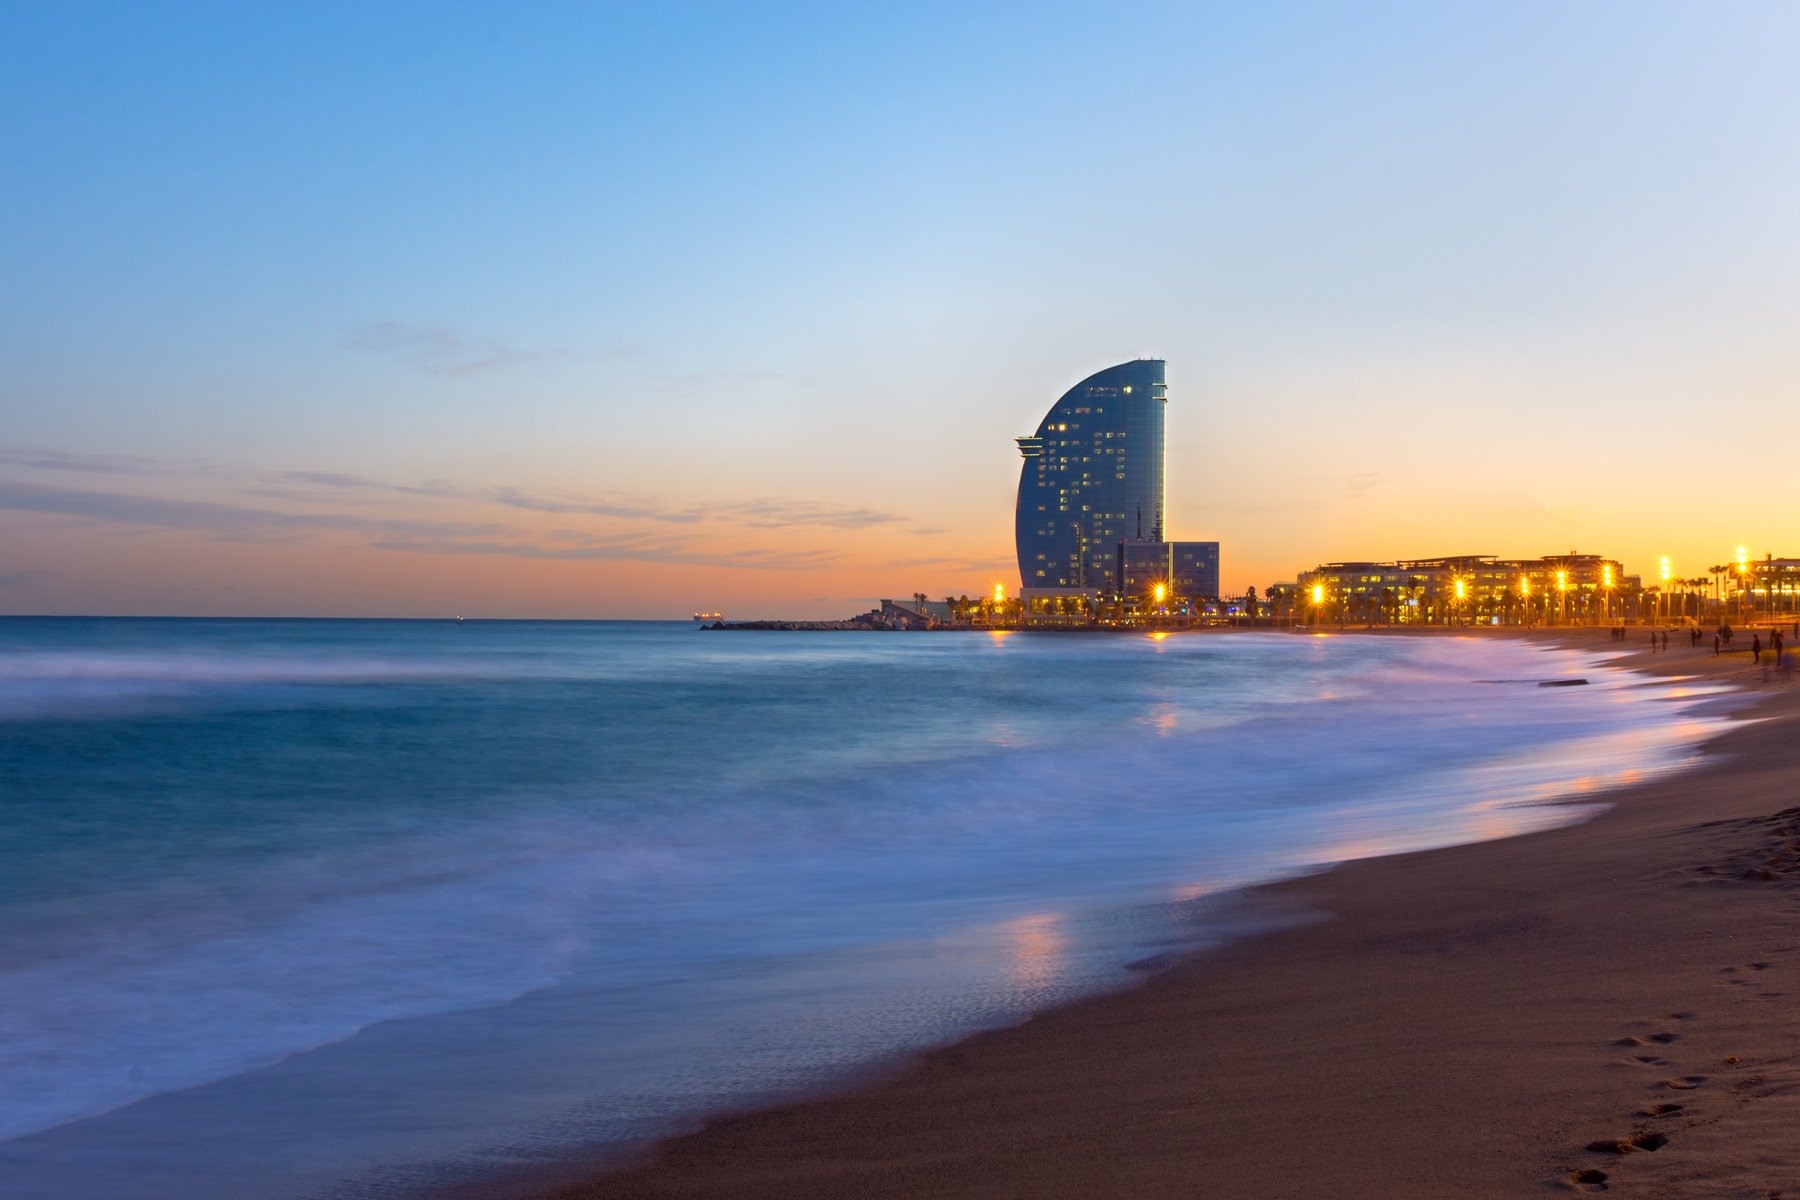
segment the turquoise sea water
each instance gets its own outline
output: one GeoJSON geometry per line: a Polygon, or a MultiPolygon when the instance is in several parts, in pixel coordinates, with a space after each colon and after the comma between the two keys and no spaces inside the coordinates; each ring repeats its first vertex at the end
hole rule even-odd
{"type": "Polygon", "coordinates": [[[1350,857],[1504,835],[1571,817],[1536,803],[1678,763],[1710,724],[1667,702],[1677,691],[1514,641],[1251,634],[1234,636],[721,634],[674,624],[0,619],[0,1196],[206,1199],[406,1196],[669,1130],[701,1113],[820,1085],[883,1056],[950,1038],[1131,977],[1126,965],[1233,933],[1232,888],[1350,857]],[[1595,686],[1541,689],[1529,682],[1573,673],[1595,686]]]}

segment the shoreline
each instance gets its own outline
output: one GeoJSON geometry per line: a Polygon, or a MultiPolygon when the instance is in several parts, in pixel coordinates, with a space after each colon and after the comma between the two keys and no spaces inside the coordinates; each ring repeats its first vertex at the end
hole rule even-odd
{"type": "MultiPolygon", "coordinates": [[[[1800,1152],[1773,1164],[1766,1144],[1747,1167],[1733,1154],[1800,1114],[1794,1037],[1784,1032],[1795,1003],[1784,1005],[1781,930],[1800,899],[1800,856],[1793,875],[1751,864],[1770,878],[1736,879],[1722,866],[1800,840],[1795,821],[1763,821],[1800,795],[1800,759],[1773,730],[1800,720],[1794,691],[1773,684],[1708,743],[1695,769],[1607,793],[1608,810],[1584,822],[1503,839],[1351,862],[1322,873],[1251,889],[1254,900],[1329,917],[1209,950],[1129,990],[1091,997],[921,1055],[850,1092],[714,1120],[622,1160],[594,1164],[581,1184],[537,1187],[523,1194],[559,1200],[669,1196],[1189,1196],[1198,1191],[1246,1197],[1510,1194],[1545,1188],[1738,1196],[1800,1183],[1800,1152]]],[[[1598,654],[1611,665],[1663,675],[1749,676],[1746,653],[1714,659],[1709,648],[1655,654],[1596,630],[1501,634],[1598,654]]]]}

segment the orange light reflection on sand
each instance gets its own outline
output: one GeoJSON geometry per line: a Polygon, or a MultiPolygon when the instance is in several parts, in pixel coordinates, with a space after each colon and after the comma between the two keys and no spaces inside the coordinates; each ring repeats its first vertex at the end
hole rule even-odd
{"type": "Polygon", "coordinates": [[[1058,914],[1034,914],[1013,919],[1003,926],[1011,953],[1010,972],[1014,981],[1022,987],[1040,987],[1052,983],[1058,977],[1062,958],[1069,942],[1059,929],[1064,918],[1058,914]]]}
{"type": "Polygon", "coordinates": [[[1169,636],[1168,631],[1152,631],[1147,634],[1148,638],[1153,641],[1160,642],[1166,640],[1169,636]]]}

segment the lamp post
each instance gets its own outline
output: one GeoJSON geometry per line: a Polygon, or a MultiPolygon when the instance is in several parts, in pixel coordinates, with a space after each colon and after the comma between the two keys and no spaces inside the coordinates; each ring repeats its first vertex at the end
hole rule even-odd
{"type": "Polygon", "coordinates": [[[1325,602],[1325,588],[1323,584],[1315,583],[1311,589],[1311,598],[1314,609],[1313,625],[1317,625],[1321,615],[1320,610],[1325,602]]]}
{"type": "Polygon", "coordinates": [[[1567,624],[1567,597],[1568,575],[1566,569],[1559,569],[1556,573],[1556,577],[1558,593],[1559,623],[1567,624]]]}
{"type": "Polygon", "coordinates": [[[1456,609],[1453,613],[1453,625],[1456,619],[1460,617],[1466,594],[1466,584],[1464,578],[1458,577],[1454,579],[1454,589],[1456,604],[1456,609]]]}
{"type": "Polygon", "coordinates": [[[1528,628],[1531,623],[1530,596],[1530,582],[1528,574],[1520,578],[1520,594],[1522,599],[1523,617],[1523,624],[1528,628]]]}
{"type": "Polygon", "coordinates": [[[1738,546],[1737,551],[1737,563],[1739,598],[1739,620],[1743,621],[1746,599],[1746,595],[1749,591],[1748,580],[1748,573],[1747,552],[1745,546],[1738,546]]]}
{"type": "Polygon", "coordinates": [[[1613,577],[1611,563],[1602,564],[1602,581],[1603,611],[1608,624],[1610,625],[1610,596],[1613,585],[1613,577]]]}
{"type": "Polygon", "coordinates": [[[1660,572],[1663,585],[1662,589],[1663,607],[1663,621],[1667,621],[1670,615],[1670,606],[1668,597],[1672,573],[1670,558],[1665,555],[1660,557],[1660,572]]]}

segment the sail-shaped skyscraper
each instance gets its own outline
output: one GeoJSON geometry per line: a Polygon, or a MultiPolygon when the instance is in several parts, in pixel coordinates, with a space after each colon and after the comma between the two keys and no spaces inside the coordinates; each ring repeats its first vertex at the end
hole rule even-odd
{"type": "Polygon", "coordinates": [[[1087,377],[1064,394],[1051,409],[1034,436],[1016,439],[1024,458],[1016,512],[1016,544],[1022,583],[1026,588],[1076,588],[1112,591],[1120,542],[1163,541],[1165,364],[1161,359],[1141,359],[1113,366],[1087,377]]]}
{"type": "Polygon", "coordinates": [[[1022,586],[1029,592],[1078,591],[1095,595],[1134,593],[1145,579],[1163,582],[1191,597],[1217,596],[1218,543],[1168,543],[1164,526],[1166,368],[1162,359],[1138,359],[1101,370],[1069,389],[1052,407],[1033,436],[1015,439],[1024,458],[1015,517],[1016,546],[1022,586]]]}

